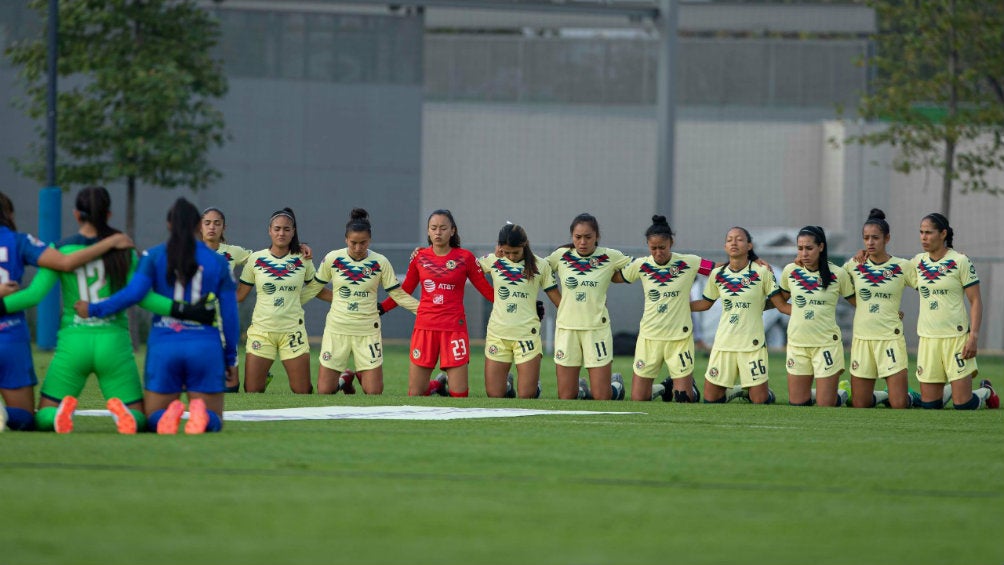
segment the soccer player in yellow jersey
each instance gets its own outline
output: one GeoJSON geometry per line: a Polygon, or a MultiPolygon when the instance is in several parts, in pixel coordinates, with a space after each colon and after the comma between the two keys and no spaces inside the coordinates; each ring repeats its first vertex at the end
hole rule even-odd
{"type": "Polygon", "coordinates": [[[270,247],[251,254],[241,275],[237,293],[238,301],[243,301],[254,287],[257,295],[251,326],[247,330],[245,369],[245,392],[264,392],[268,370],[278,355],[288,373],[290,389],[295,393],[308,394],[312,392],[308,338],[304,324],[303,304],[322,291],[322,299],[331,300],[330,292],[314,281],[315,269],[313,263],[302,255],[294,214],[291,209],[285,208],[271,215],[269,223],[270,247]]]}
{"type": "Polygon", "coordinates": [[[705,403],[723,403],[730,399],[728,393],[738,383],[753,404],[772,404],[776,397],[769,387],[769,360],[765,342],[763,313],[768,301],[782,313],[789,314],[791,309],[780,297],[773,273],[769,265],[758,263],[751,236],[745,228],[733,227],[726,233],[725,250],[729,257],[729,263],[713,270],[705,287],[702,299],[691,302],[692,311],[706,311],[718,298],[722,298],[722,311],[705,376],[704,399],[705,403]]]}
{"type": "Polygon", "coordinates": [[[921,406],[925,408],[941,408],[944,403],[943,396],[946,383],[950,385],[952,401],[956,409],[972,410],[980,407],[999,408],[999,399],[989,380],[984,379],[974,391],[972,380],[978,373],[976,358],[982,318],[982,305],[978,275],[969,258],[953,249],[954,231],[944,214],[932,213],[923,218],[920,227],[920,239],[924,251],[912,259],[917,270],[920,299],[920,310],[917,327],[919,338],[916,375],[921,387],[921,406]],[[967,316],[964,300],[970,304],[967,316]]]}
{"type": "Polygon", "coordinates": [[[382,368],[382,338],[378,300],[378,287],[382,286],[395,302],[413,313],[417,311],[418,301],[402,290],[389,260],[384,256],[369,249],[372,237],[372,229],[367,210],[357,208],[352,210],[345,231],[346,247],[328,253],[322,261],[315,278],[318,284],[332,286],[331,306],[327,315],[319,359],[318,394],[333,394],[341,390],[348,394],[354,394],[353,378],[358,377],[364,392],[368,394],[382,394],[384,386],[382,368]],[[349,359],[353,361],[354,371],[350,370],[349,359]]]}
{"type": "Polygon", "coordinates": [[[841,333],[836,321],[836,304],[842,296],[853,305],[855,300],[853,283],[846,271],[829,262],[825,232],[820,226],[806,226],[799,231],[796,241],[798,262],[786,265],[779,282],[783,299],[792,301],[788,331],[787,357],[789,404],[799,406],[813,405],[813,380],[816,384],[815,403],[820,406],[843,406],[847,392],[839,390],[839,376],[844,372],[844,353],[841,333]]]}
{"type": "Polygon", "coordinates": [[[589,213],[583,213],[574,218],[570,228],[572,242],[556,250],[547,258],[562,294],[556,317],[555,346],[554,360],[556,365],[558,396],[562,399],[576,399],[581,388],[585,398],[610,401],[616,391],[617,397],[623,398],[623,385],[619,380],[613,388],[611,370],[613,354],[609,314],[606,305],[607,291],[611,282],[624,282],[620,271],[631,262],[631,258],[616,250],[599,246],[600,232],[597,219],[589,213]],[[588,370],[589,382],[580,387],[579,372],[583,366],[588,370]]]}
{"type": "Polygon", "coordinates": [[[694,350],[693,326],[689,297],[690,289],[698,274],[709,275],[714,263],[695,255],[672,252],[674,234],[665,217],[656,214],[652,218],[653,223],[645,232],[647,245],[651,254],[647,257],[635,259],[622,272],[622,277],[629,283],[640,279],[645,296],[644,308],[635,349],[631,399],[637,401],[647,401],[653,399],[653,384],[663,365],[668,366],[670,378],[655,389],[665,401],[675,398],[679,402],[697,402],[701,398],[693,380],[694,350]]]}
{"type": "Polygon", "coordinates": [[[908,389],[908,357],[903,326],[899,313],[904,287],[917,288],[917,273],[911,261],[890,255],[886,249],[890,236],[890,229],[883,210],[873,208],[862,229],[862,235],[866,260],[860,261],[853,258],[847,261],[843,267],[850,275],[855,286],[858,304],[855,310],[850,362],[852,405],[857,408],[870,407],[885,403],[894,408],[910,408],[913,401],[908,389]],[[878,379],[885,379],[888,392],[874,390],[878,379]]]}
{"type": "Polygon", "coordinates": [[[517,374],[516,393],[520,398],[534,398],[539,396],[539,383],[542,352],[541,332],[536,299],[540,291],[545,292],[555,306],[559,306],[561,297],[547,261],[534,255],[523,227],[509,223],[498,232],[497,253],[479,258],[480,267],[492,278],[495,297],[487,328],[485,348],[485,388],[488,397],[504,397],[508,392],[508,371],[515,362],[517,374]]]}
{"type": "MultiPolygon", "coordinates": [[[[242,267],[253,251],[237,245],[228,244],[225,239],[226,219],[221,209],[214,207],[208,207],[201,213],[200,228],[200,234],[203,241],[210,249],[225,257],[232,272],[238,267],[242,267]]],[[[228,372],[225,392],[238,392],[240,384],[237,371],[228,372]]],[[[312,253],[310,247],[301,241],[300,246],[304,259],[312,260],[312,253]]]]}

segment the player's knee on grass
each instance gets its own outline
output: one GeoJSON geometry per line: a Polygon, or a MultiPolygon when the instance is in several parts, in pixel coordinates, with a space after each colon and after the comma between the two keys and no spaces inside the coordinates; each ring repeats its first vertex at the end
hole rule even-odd
{"type": "MultiPolygon", "coordinates": [[[[6,407],[7,415],[7,426],[10,430],[17,431],[30,431],[35,429],[36,423],[34,415],[30,412],[21,408],[11,407],[6,407]]],[[[53,423],[55,418],[55,408],[53,408],[53,423]]],[[[54,427],[49,429],[54,429],[54,427]]]]}

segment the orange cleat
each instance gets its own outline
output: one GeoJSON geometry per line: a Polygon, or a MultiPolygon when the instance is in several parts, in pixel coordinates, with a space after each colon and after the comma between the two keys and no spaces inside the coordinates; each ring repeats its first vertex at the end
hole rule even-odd
{"type": "Polygon", "coordinates": [[[65,396],[61,401],[58,407],[54,424],[55,432],[60,434],[71,433],[73,430],[73,414],[79,401],[73,396],[65,396]]]}
{"type": "Polygon", "coordinates": [[[175,434],[177,433],[181,418],[185,408],[181,401],[176,399],[170,403],[159,421],[157,425],[157,434],[175,434]]]}
{"type": "Polygon", "coordinates": [[[184,430],[186,434],[201,434],[205,432],[209,419],[208,412],[204,401],[200,398],[195,398],[190,401],[189,406],[189,418],[185,426],[184,430]]]}
{"type": "Polygon", "coordinates": [[[119,398],[112,398],[107,401],[107,409],[111,412],[116,424],[118,432],[122,434],[132,435],[137,433],[137,425],[135,417],[133,415],[119,398]]]}

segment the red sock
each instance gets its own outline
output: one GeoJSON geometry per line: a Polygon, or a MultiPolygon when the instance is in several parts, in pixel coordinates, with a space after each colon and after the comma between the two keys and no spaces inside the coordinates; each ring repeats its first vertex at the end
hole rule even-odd
{"type": "Polygon", "coordinates": [[[465,398],[469,396],[469,390],[467,390],[460,392],[456,392],[451,390],[449,393],[451,397],[460,398],[465,398]]]}

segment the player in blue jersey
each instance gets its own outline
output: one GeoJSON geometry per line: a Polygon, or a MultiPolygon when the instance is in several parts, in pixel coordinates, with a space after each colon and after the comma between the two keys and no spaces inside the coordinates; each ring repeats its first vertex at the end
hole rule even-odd
{"type": "MultiPolygon", "coordinates": [[[[67,272],[71,271],[99,257],[113,248],[132,248],[132,241],[125,234],[115,234],[70,255],[66,255],[40,241],[31,235],[18,232],[15,223],[13,202],[4,194],[0,192],[0,297],[17,289],[24,274],[24,268],[29,265],[67,272]]],[[[1,423],[13,430],[29,430],[34,428],[34,390],[37,380],[34,370],[26,319],[23,312],[8,314],[5,303],[0,299],[0,393],[6,406],[1,423]]]]}
{"type": "Polygon", "coordinates": [[[91,304],[81,301],[74,306],[82,317],[104,317],[137,303],[152,289],[159,295],[195,303],[212,292],[218,298],[225,344],[221,348],[220,329],[165,316],[155,315],[149,337],[145,368],[144,400],[149,430],[164,434],[176,434],[185,408],[179,396],[187,392],[190,416],[184,430],[189,434],[220,431],[222,426],[224,379],[236,371],[236,344],[239,329],[236,301],[236,285],[226,260],[197,239],[200,215],[192,203],[180,197],[168,213],[170,236],[167,242],[145,252],[135,275],[126,287],[106,300],[91,304]]]}

